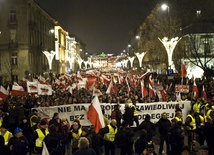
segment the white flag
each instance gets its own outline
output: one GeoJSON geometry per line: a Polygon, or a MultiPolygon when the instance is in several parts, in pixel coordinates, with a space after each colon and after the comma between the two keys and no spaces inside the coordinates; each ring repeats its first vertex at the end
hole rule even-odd
{"type": "Polygon", "coordinates": [[[46,145],[44,141],[43,140],[43,144],[42,155],[50,155],[46,145]]]}
{"type": "Polygon", "coordinates": [[[43,84],[38,84],[38,95],[52,95],[52,89],[51,85],[43,84]]]}

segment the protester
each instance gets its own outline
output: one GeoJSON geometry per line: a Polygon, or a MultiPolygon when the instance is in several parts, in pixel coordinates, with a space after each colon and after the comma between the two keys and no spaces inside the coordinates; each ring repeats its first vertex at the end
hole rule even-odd
{"type": "Polygon", "coordinates": [[[12,137],[9,141],[8,146],[10,149],[12,155],[27,155],[27,154],[29,151],[29,143],[25,136],[23,136],[22,129],[18,127],[14,130],[14,137],[12,137]]]}
{"type": "Polygon", "coordinates": [[[77,149],[78,151],[78,141],[81,136],[82,132],[82,129],[79,121],[75,120],[77,121],[74,121],[70,130],[71,130],[68,136],[68,138],[71,142],[72,146],[71,144],[72,148],[72,153],[76,152],[77,149]]]}
{"type": "Polygon", "coordinates": [[[38,110],[34,109],[32,109],[32,111],[29,115],[28,117],[30,122],[30,125],[32,133],[37,129],[37,125],[39,124],[40,120],[39,116],[38,115],[38,110]]]}
{"type": "Polygon", "coordinates": [[[180,155],[184,144],[184,137],[182,127],[182,122],[180,121],[177,122],[177,121],[175,118],[171,120],[171,126],[172,126],[169,131],[169,141],[171,148],[171,150],[170,155],[180,155]]]}
{"type": "Polygon", "coordinates": [[[45,136],[46,137],[42,140],[44,141],[49,152],[51,154],[53,151],[54,150],[59,152],[59,155],[61,154],[65,154],[63,153],[65,152],[63,147],[60,146],[62,146],[61,143],[61,137],[58,133],[57,135],[57,130],[56,132],[57,129],[55,125],[53,124],[48,127],[49,134],[45,136]]]}
{"type": "Polygon", "coordinates": [[[133,153],[133,145],[134,141],[133,143],[134,132],[132,130],[129,126],[128,122],[123,121],[122,124],[122,125],[118,132],[116,133],[115,138],[115,143],[120,149],[120,155],[132,155],[133,153]]]}
{"type": "Polygon", "coordinates": [[[41,121],[38,126],[38,127],[34,132],[30,140],[30,150],[33,152],[38,153],[42,153],[43,146],[42,143],[45,137],[49,134],[47,122],[45,120],[41,120],[41,121]]]}
{"type": "Polygon", "coordinates": [[[3,123],[0,127],[0,135],[4,137],[5,146],[6,144],[7,146],[9,141],[13,136],[13,134],[9,131],[8,130],[7,126],[4,124],[3,123]]]}
{"type": "Polygon", "coordinates": [[[171,126],[171,124],[169,120],[168,118],[167,120],[167,116],[166,112],[165,112],[161,114],[161,117],[156,124],[157,128],[158,126],[160,137],[160,142],[159,147],[160,145],[159,151],[159,155],[161,155],[162,154],[164,141],[166,142],[167,154],[168,155],[169,155],[170,151],[169,140],[169,130],[171,126]]]}
{"type": "Polygon", "coordinates": [[[153,137],[155,134],[156,127],[154,123],[152,123],[150,119],[151,119],[151,117],[148,113],[147,115],[146,113],[144,121],[136,128],[135,127],[134,131],[138,131],[144,129],[147,131],[147,137],[148,141],[152,141],[153,139],[153,137]]]}
{"type": "Polygon", "coordinates": [[[143,153],[143,152],[147,147],[148,142],[149,142],[147,138],[147,130],[143,129],[140,131],[141,133],[140,137],[136,140],[134,145],[135,151],[135,153],[138,153],[139,155],[143,153]]]}
{"type": "Polygon", "coordinates": [[[4,137],[1,135],[0,136],[0,153],[3,155],[11,155],[11,153],[8,146],[5,145],[4,137]]]}
{"type": "Polygon", "coordinates": [[[191,151],[195,151],[196,134],[196,121],[194,117],[194,112],[192,109],[187,116],[185,123],[187,131],[188,137],[188,146],[189,146],[191,151]]]}
{"type": "Polygon", "coordinates": [[[57,132],[61,132],[62,131],[61,127],[62,129],[61,123],[61,119],[60,121],[59,114],[58,113],[54,113],[52,118],[49,122],[49,126],[53,124],[54,126],[55,124],[56,130],[57,132]]]}
{"type": "Polygon", "coordinates": [[[99,134],[103,135],[101,136],[104,137],[104,141],[105,155],[109,155],[110,150],[111,151],[111,155],[115,155],[115,145],[114,140],[115,142],[115,136],[118,130],[117,127],[117,123],[115,119],[112,119],[110,124],[105,127],[103,127],[105,128],[101,130],[99,134]]]}
{"type": "Polygon", "coordinates": [[[129,101],[128,100],[126,104],[125,102],[125,111],[123,115],[123,119],[126,123],[127,121],[130,127],[131,126],[133,125],[133,117],[132,110],[129,105],[129,101]]]}
{"type": "Polygon", "coordinates": [[[87,138],[83,137],[82,137],[79,139],[78,146],[79,149],[72,154],[75,155],[97,155],[95,151],[91,148],[89,148],[89,142],[87,138]]]}

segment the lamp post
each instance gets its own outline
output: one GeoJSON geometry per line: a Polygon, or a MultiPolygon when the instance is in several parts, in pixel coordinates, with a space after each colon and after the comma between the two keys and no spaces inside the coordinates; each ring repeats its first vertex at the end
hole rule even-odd
{"type": "Polygon", "coordinates": [[[142,65],[142,61],[144,56],[145,56],[146,52],[141,52],[143,53],[135,53],[135,54],[137,57],[139,61],[139,66],[141,69],[142,65]]]}
{"type": "Polygon", "coordinates": [[[136,56],[131,56],[133,57],[128,57],[129,62],[130,60],[131,70],[133,68],[133,64],[135,57],[136,56]]]}
{"type": "Polygon", "coordinates": [[[174,49],[179,41],[180,41],[181,38],[177,37],[173,37],[172,39],[170,32],[170,25],[169,6],[165,4],[164,3],[161,7],[163,11],[167,10],[168,20],[168,37],[164,37],[163,39],[157,38],[161,41],[165,48],[167,52],[168,58],[168,67],[171,69],[175,69],[175,67],[172,60],[172,57],[174,49]]]}
{"type": "Polygon", "coordinates": [[[52,71],[52,62],[54,57],[56,53],[55,51],[49,51],[51,52],[45,51],[43,51],[43,55],[44,53],[48,61],[49,67],[49,73],[51,83],[52,81],[52,76],[53,78],[52,71]]]}
{"type": "Polygon", "coordinates": [[[50,72],[52,69],[52,62],[54,57],[56,53],[55,51],[49,51],[51,52],[45,51],[43,51],[43,55],[44,53],[48,61],[49,67],[50,72]]]}

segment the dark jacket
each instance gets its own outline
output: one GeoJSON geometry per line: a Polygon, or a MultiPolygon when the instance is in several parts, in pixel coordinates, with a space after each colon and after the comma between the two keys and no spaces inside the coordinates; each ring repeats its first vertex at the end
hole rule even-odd
{"type": "Polygon", "coordinates": [[[170,144],[178,144],[176,145],[182,147],[184,145],[184,141],[183,130],[178,126],[176,125],[172,127],[169,131],[170,137],[169,135],[170,144]]]}
{"type": "Polygon", "coordinates": [[[73,155],[97,155],[93,149],[91,148],[87,148],[89,149],[80,149],[76,151],[73,155]]]}
{"type": "Polygon", "coordinates": [[[127,122],[128,122],[129,126],[132,126],[133,124],[133,116],[132,109],[130,107],[127,107],[126,106],[125,111],[123,115],[123,120],[127,122]]]}
{"type": "Polygon", "coordinates": [[[140,154],[144,152],[143,151],[146,149],[148,142],[147,137],[146,136],[142,134],[139,139],[136,140],[134,145],[135,149],[135,153],[136,153],[140,154]]]}
{"type": "Polygon", "coordinates": [[[156,125],[158,128],[160,134],[163,135],[167,135],[169,131],[171,124],[169,120],[168,119],[164,119],[163,118],[159,119],[159,120],[156,124],[156,125]]]}
{"type": "Polygon", "coordinates": [[[12,146],[12,149],[11,154],[14,155],[26,155],[29,149],[28,148],[29,144],[26,138],[27,137],[21,136],[23,137],[18,138],[14,136],[15,137],[13,137],[9,140],[8,147],[12,146]]]}
{"type": "Polygon", "coordinates": [[[138,127],[134,129],[134,131],[138,131],[144,129],[147,131],[147,136],[148,140],[152,140],[152,138],[155,134],[155,130],[156,128],[155,124],[150,121],[146,120],[144,120],[138,127]]]}
{"type": "Polygon", "coordinates": [[[121,127],[115,136],[115,144],[119,146],[117,147],[128,147],[133,145],[133,140],[132,138],[134,137],[134,133],[132,129],[128,127],[128,128],[121,127]]]}
{"type": "Polygon", "coordinates": [[[54,150],[52,149],[56,149],[58,145],[59,143],[60,145],[60,137],[56,132],[54,133],[49,133],[44,139],[44,141],[49,152],[50,153],[54,150]]]}

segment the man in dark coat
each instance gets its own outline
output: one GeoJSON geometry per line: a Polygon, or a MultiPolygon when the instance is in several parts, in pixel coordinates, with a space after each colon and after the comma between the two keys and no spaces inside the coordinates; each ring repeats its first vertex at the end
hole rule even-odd
{"type": "Polygon", "coordinates": [[[121,127],[117,133],[115,137],[115,143],[120,149],[120,155],[132,155],[133,153],[133,140],[132,138],[134,137],[134,133],[132,129],[130,128],[128,123],[124,121],[123,123],[122,121],[122,125],[121,127]]]}
{"type": "Polygon", "coordinates": [[[133,124],[133,117],[132,110],[129,106],[129,103],[125,103],[125,111],[123,115],[123,120],[129,124],[129,126],[132,126],[133,124]]]}
{"type": "Polygon", "coordinates": [[[170,122],[172,122],[172,126],[170,130],[169,131],[169,141],[171,148],[171,153],[169,154],[174,155],[180,155],[183,147],[184,145],[184,137],[182,127],[182,122],[180,121],[177,122],[176,118],[175,118],[170,122]]]}
{"type": "Polygon", "coordinates": [[[141,137],[140,135],[139,139],[136,140],[134,145],[135,149],[135,153],[142,154],[143,152],[146,148],[148,143],[147,136],[147,131],[144,129],[142,129],[141,132],[141,137]]]}
{"type": "Polygon", "coordinates": [[[160,142],[159,155],[161,155],[162,154],[164,141],[166,142],[167,150],[167,155],[169,155],[170,150],[169,143],[169,130],[171,125],[170,120],[167,119],[167,115],[165,111],[164,113],[162,113],[161,117],[157,123],[156,124],[157,128],[158,126],[160,137],[160,142]]]}
{"type": "Polygon", "coordinates": [[[133,130],[136,131],[138,131],[144,129],[147,131],[147,137],[148,141],[152,141],[154,134],[155,136],[155,131],[156,127],[155,124],[150,121],[151,117],[149,114],[146,114],[144,121],[137,127],[133,130]]]}

